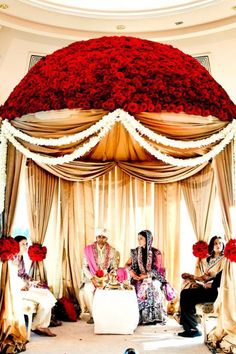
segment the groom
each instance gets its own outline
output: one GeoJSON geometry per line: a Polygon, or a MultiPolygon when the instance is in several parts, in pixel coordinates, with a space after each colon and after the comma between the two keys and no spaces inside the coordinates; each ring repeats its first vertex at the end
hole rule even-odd
{"type": "Polygon", "coordinates": [[[115,248],[111,247],[107,241],[109,236],[106,228],[100,228],[95,231],[96,242],[86,246],[84,252],[83,268],[84,282],[84,300],[87,307],[90,313],[91,317],[88,321],[89,324],[93,323],[92,310],[93,299],[94,293],[96,289],[99,285],[98,280],[96,276],[97,271],[100,269],[107,273],[114,269],[117,269],[119,264],[119,252],[115,248]]]}

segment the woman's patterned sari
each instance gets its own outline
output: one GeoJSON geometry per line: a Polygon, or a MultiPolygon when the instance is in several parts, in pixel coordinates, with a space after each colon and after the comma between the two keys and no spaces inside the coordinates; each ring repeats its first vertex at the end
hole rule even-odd
{"type": "Polygon", "coordinates": [[[140,281],[137,281],[133,279],[131,281],[135,288],[137,296],[140,315],[140,324],[154,324],[158,322],[165,324],[167,315],[163,305],[164,295],[161,288],[163,283],[167,282],[164,275],[164,269],[162,266],[162,258],[161,253],[159,250],[152,247],[152,237],[147,237],[147,260],[145,266],[143,262],[142,250],[141,246],[131,250],[131,255],[132,263],[130,268],[138,275],[147,273],[149,276],[148,278],[140,281]]]}

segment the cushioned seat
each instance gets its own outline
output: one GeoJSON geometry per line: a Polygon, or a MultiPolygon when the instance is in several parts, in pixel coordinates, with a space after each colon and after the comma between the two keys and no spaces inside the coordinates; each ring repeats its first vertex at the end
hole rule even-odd
{"type": "Polygon", "coordinates": [[[27,338],[29,341],[31,329],[32,324],[33,314],[37,312],[37,308],[38,304],[35,302],[31,300],[23,299],[23,312],[28,318],[27,338]]]}

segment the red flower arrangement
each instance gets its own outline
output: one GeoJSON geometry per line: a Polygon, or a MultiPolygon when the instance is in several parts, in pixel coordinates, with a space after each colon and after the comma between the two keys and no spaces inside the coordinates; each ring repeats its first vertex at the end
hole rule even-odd
{"type": "Polygon", "coordinates": [[[104,271],[102,269],[98,269],[96,272],[96,276],[99,278],[105,277],[104,276],[104,271]]]}
{"type": "Polygon", "coordinates": [[[36,243],[32,245],[28,248],[28,252],[29,258],[33,261],[43,261],[46,257],[47,252],[47,248],[46,247],[36,243]]]}
{"type": "Polygon", "coordinates": [[[208,255],[209,257],[208,250],[208,243],[204,241],[199,241],[195,243],[192,248],[193,250],[193,254],[194,256],[199,258],[202,259],[207,257],[208,255]]]}
{"type": "Polygon", "coordinates": [[[112,111],[117,108],[122,108],[132,114],[143,112],[184,112],[188,114],[205,116],[212,115],[222,120],[230,120],[236,116],[236,107],[222,87],[216,82],[205,68],[194,58],[171,46],[133,37],[117,36],[112,36],[76,42],[41,59],[28,73],[15,88],[5,103],[0,109],[0,117],[11,119],[30,113],[68,108],[95,109],[101,109],[112,111]]]}
{"type": "Polygon", "coordinates": [[[228,241],[225,247],[224,252],[225,257],[229,259],[232,262],[236,262],[236,239],[232,239],[228,241]]]}
{"type": "Polygon", "coordinates": [[[11,237],[3,237],[1,238],[0,239],[0,259],[2,262],[7,261],[13,259],[15,255],[19,253],[20,250],[19,243],[11,237]]]}

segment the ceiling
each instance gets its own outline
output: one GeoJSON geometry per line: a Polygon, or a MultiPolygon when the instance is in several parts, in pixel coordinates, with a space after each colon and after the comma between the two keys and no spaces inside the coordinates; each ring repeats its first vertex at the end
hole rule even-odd
{"type": "Polygon", "coordinates": [[[109,34],[131,34],[133,35],[143,33],[150,37],[156,37],[168,39],[175,38],[183,38],[196,36],[228,30],[236,27],[236,0],[85,0],[0,0],[0,26],[4,26],[20,30],[58,38],[77,39],[83,35],[88,37],[109,34]]]}

